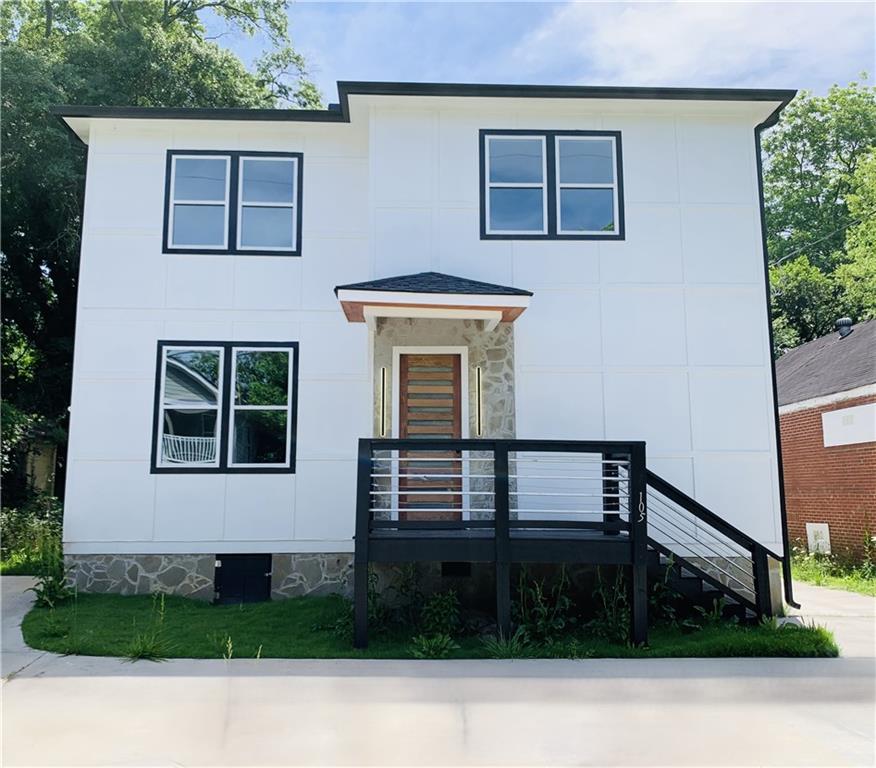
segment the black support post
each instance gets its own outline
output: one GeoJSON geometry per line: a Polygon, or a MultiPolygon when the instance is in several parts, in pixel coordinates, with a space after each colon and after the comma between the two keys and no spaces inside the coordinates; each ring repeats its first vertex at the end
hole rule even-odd
{"type": "Polygon", "coordinates": [[[354,647],[359,648],[366,648],[368,643],[368,581],[369,559],[368,550],[370,522],[372,458],[370,440],[360,438],[358,446],[358,458],[354,570],[354,647]]]}
{"type": "Polygon", "coordinates": [[[631,615],[630,638],[633,645],[643,645],[647,643],[648,632],[647,537],[647,488],[644,443],[636,443],[631,446],[629,474],[629,514],[631,549],[631,573],[630,595],[631,615]]]}
{"type": "Polygon", "coordinates": [[[511,620],[510,589],[510,575],[509,476],[509,452],[507,443],[497,442],[494,451],[495,537],[497,624],[500,634],[506,638],[510,636],[511,620]]]}
{"type": "Polygon", "coordinates": [[[755,603],[757,607],[757,614],[759,619],[772,615],[768,560],[765,548],[756,542],[752,547],[752,556],[755,597],[755,603]]]}

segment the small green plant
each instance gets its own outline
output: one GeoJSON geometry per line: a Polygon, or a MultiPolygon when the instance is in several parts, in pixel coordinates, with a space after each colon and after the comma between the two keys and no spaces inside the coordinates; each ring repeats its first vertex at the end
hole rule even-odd
{"type": "Polygon", "coordinates": [[[604,579],[601,568],[597,567],[596,572],[596,581],[593,593],[593,597],[596,608],[596,615],[587,625],[588,629],[598,636],[610,641],[618,643],[626,643],[629,633],[630,615],[626,584],[622,569],[618,568],[613,581],[609,582],[604,579]]]}
{"type": "Polygon", "coordinates": [[[558,579],[548,588],[544,579],[532,579],[527,568],[521,568],[518,582],[517,599],[515,606],[518,623],[526,628],[528,634],[537,642],[543,642],[564,632],[576,621],[572,611],[572,602],[568,594],[569,581],[565,566],[561,566],[558,579]]]}
{"type": "Polygon", "coordinates": [[[410,652],[416,659],[440,659],[447,658],[453,651],[458,649],[459,645],[447,634],[439,634],[431,636],[421,635],[415,636],[412,640],[410,652]]]}
{"type": "Polygon", "coordinates": [[[234,657],[234,645],[232,637],[228,631],[209,634],[208,639],[216,656],[229,660],[234,657]]]}
{"type": "Polygon", "coordinates": [[[534,649],[529,635],[525,626],[519,626],[510,637],[506,637],[500,632],[495,636],[486,636],[481,639],[484,648],[491,658],[498,659],[509,659],[524,658],[531,655],[534,649]]]}
{"type": "Polygon", "coordinates": [[[36,596],[36,606],[53,608],[72,598],[74,593],[67,583],[67,571],[64,565],[62,547],[60,540],[53,537],[45,537],[40,541],[36,585],[27,591],[33,591],[36,596]]]}
{"type": "Polygon", "coordinates": [[[408,563],[400,566],[396,569],[397,579],[392,589],[395,593],[395,611],[400,624],[410,627],[416,627],[419,621],[419,615],[424,598],[420,585],[421,579],[420,569],[418,563],[408,563]]]}
{"type": "Polygon", "coordinates": [[[552,639],[543,644],[541,649],[544,655],[550,658],[565,659],[579,659],[592,658],[596,655],[594,650],[583,645],[578,639],[573,637],[561,640],[556,640],[552,639]]]}
{"type": "Polygon", "coordinates": [[[460,607],[458,598],[454,590],[447,591],[433,594],[428,598],[422,608],[420,615],[420,628],[423,634],[431,636],[442,635],[454,635],[460,627],[460,607]]]}
{"type": "Polygon", "coordinates": [[[701,606],[694,606],[702,621],[705,626],[718,626],[725,622],[736,623],[736,617],[729,619],[724,619],[724,609],[726,606],[726,599],[722,596],[717,598],[713,599],[711,607],[707,609],[701,606]]]}
{"type": "Polygon", "coordinates": [[[653,582],[650,587],[649,604],[649,618],[655,622],[661,622],[671,626],[677,624],[677,615],[675,604],[676,591],[669,586],[675,562],[674,556],[670,555],[667,560],[662,578],[653,582]]]}
{"type": "Polygon", "coordinates": [[[165,598],[164,593],[157,593],[152,595],[151,625],[146,631],[136,631],[136,626],[132,638],[125,651],[124,656],[129,661],[147,660],[152,661],[163,661],[170,655],[171,650],[165,641],[163,633],[166,613],[165,598]]]}

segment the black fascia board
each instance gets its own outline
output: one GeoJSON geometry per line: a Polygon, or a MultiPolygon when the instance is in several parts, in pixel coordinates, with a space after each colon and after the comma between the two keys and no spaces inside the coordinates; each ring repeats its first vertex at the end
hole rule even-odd
{"type": "Polygon", "coordinates": [[[60,105],[50,107],[50,112],[66,123],[65,118],[168,119],[213,120],[243,120],[281,122],[321,122],[350,123],[349,96],[357,95],[506,98],[532,98],[733,101],[777,101],[781,104],[764,125],[780,112],[796,94],[795,90],[777,89],[642,87],[439,83],[339,81],[337,85],[339,101],[324,109],[276,109],[214,108],[60,105]]]}

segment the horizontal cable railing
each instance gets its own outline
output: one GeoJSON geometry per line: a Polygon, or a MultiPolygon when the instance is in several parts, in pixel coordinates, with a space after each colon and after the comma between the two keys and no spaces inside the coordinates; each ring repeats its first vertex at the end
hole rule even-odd
{"type": "Polygon", "coordinates": [[[364,440],[367,449],[368,515],[372,530],[388,530],[394,521],[407,524],[402,527],[426,530],[439,522],[443,530],[449,522],[464,530],[473,522],[495,520],[497,501],[497,453],[501,454],[504,493],[510,528],[600,528],[614,534],[627,530],[630,512],[630,444],[553,441],[410,439],[402,440],[364,440]]]}

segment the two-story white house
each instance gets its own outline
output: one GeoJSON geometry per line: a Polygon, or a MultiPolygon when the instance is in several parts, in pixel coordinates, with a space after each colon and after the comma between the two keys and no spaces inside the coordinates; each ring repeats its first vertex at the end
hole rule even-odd
{"type": "MultiPolygon", "coordinates": [[[[274,597],[348,590],[352,584],[359,438],[645,441],[648,469],[781,559],[785,551],[761,197],[759,132],[774,122],[794,91],[565,87],[340,82],[340,104],[318,111],[61,106],[55,111],[88,150],[63,547],[78,589],[132,594],[158,589],[210,599],[219,594],[274,597]]],[[[388,520],[475,520],[476,472],[441,490],[425,478],[421,504],[403,476],[392,478],[388,520]]],[[[569,491],[575,515],[614,510],[601,487],[595,505],[569,491]]],[[[545,477],[566,477],[553,465],[527,479],[518,472],[512,495],[545,477]]],[[[520,519],[532,511],[518,502],[520,519]]]]}

